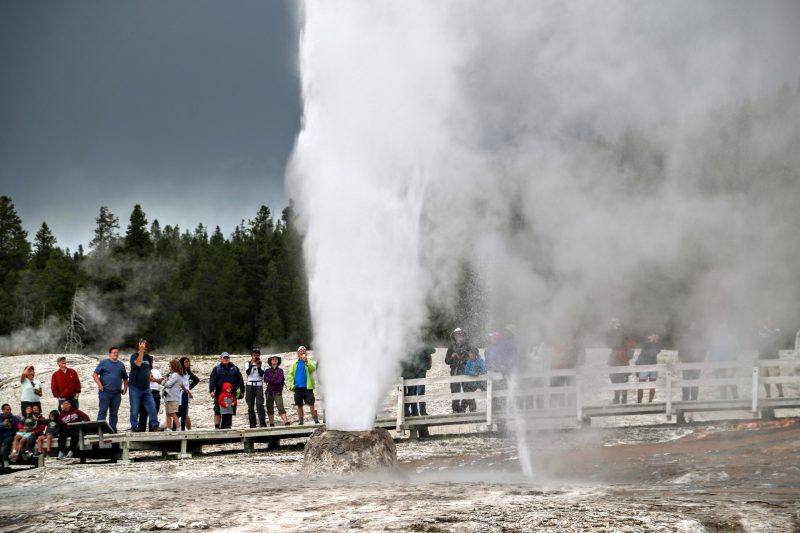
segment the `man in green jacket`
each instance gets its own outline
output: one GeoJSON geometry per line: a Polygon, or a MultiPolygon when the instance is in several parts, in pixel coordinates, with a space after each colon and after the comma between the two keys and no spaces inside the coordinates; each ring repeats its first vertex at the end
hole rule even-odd
{"type": "Polygon", "coordinates": [[[300,426],[304,424],[304,415],[303,404],[308,405],[309,407],[315,424],[320,424],[315,406],[315,399],[314,395],[315,381],[314,375],[316,367],[314,361],[307,356],[307,351],[305,346],[300,346],[297,352],[298,358],[291,367],[288,378],[289,384],[289,389],[294,392],[294,400],[297,407],[297,412],[300,426]]]}

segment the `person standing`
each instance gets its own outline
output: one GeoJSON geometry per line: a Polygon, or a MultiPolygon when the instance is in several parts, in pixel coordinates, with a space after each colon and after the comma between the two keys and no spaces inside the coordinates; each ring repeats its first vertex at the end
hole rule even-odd
{"type": "Polygon", "coordinates": [[[275,406],[277,406],[278,412],[285,426],[290,425],[283,402],[282,393],[285,386],[285,376],[283,370],[280,366],[282,361],[279,356],[272,356],[269,360],[269,368],[266,369],[263,378],[267,385],[266,398],[266,405],[269,422],[269,427],[274,427],[274,414],[275,406]]]}
{"type": "Polygon", "coordinates": [[[191,370],[191,360],[187,357],[183,357],[178,360],[184,369],[183,380],[183,386],[179,408],[178,415],[180,422],[180,430],[192,430],[191,423],[191,419],[189,415],[189,404],[191,399],[193,399],[193,393],[190,391],[201,381],[191,370]]]}
{"type": "Polygon", "coordinates": [[[308,358],[306,346],[300,346],[297,352],[298,358],[291,367],[289,373],[289,389],[294,392],[294,400],[297,407],[297,413],[300,425],[304,425],[304,413],[303,404],[308,405],[310,409],[314,423],[319,425],[319,420],[317,412],[315,408],[315,398],[314,394],[315,384],[315,375],[316,366],[312,358],[308,358]]]}
{"type": "MultiPolygon", "coordinates": [[[[647,336],[646,342],[642,348],[634,364],[641,366],[656,365],[658,356],[661,351],[660,337],[656,334],[651,334],[647,336]]],[[[650,382],[655,383],[658,376],[658,371],[645,371],[637,373],[639,382],[650,382]]],[[[642,403],[644,393],[644,389],[637,389],[637,403],[642,403]]],[[[648,403],[652,403],[655,396],[655,387],[649,389],[648,403]]]]}
{"type": "MultiPolygon", "coordinates": [[[[401,367],[403,379],[420,379],[425,378],[427,373],[432,367],[432,355],[435,351],[435,347],[425,346],[409,354],[401,367]]],[[[426,416],[427,414],[425,402],[404,403],[405,416],[426,416]]],[[[421,396],[425,394],[425,385],[412,385],[410,386],[404,386],[404,396],[421,396]]]]}
{"type": "Polygon", "coordinates": [[[40,381],[35,376],[35,367],[29,364],[23,371],[20,377],[21,391],[20,413],[24,414],[27,406],[38,405],[41,412],[41,407],[42,387],[40,381]]]}
{"type": "MultiPolygon", "coordinates": [[[[172,431],[171,427],[176,427],[179,423],[178,412],[181,395],[184,391],[184,369],[178,359],[172,359],[169,364],[169,371],[165,380],[164,379],[163,396],[165,405],[166,421],[165,426],[167,431],[172,431]]],[[[185,392],[189,392],[187,388],[185,392]]]]}
{"type": "MultiPolygon", "coordinates": [[[[232,389],[232,393],[237,398],[241,398],[244,390],[244,384],[242,375],[239,369],[230,360],[230,354],[224,351],[220,356],[220,363],[213,368],[209,380],[209,392],[214,401],[214,415],[215,429],[220,429],[221,418],[220,409],[220,396],[223,392],[223,384],[229,383],[232,389]]],[[[236,402],[230,408],[232,411],[231,415],[235,415],[236,407],[236,402]]]]}
{"type": "Polygon", "coordinates": [[[127,393],[129,381],[127,371],[124,364],[119,359],[119,348],[114,346],[109,349],[109,357],[99,362],[93,374],[93,378],[98,387],[99,407],[97,421],[105,420],[108,414],[108,423],[114,432],[117,432],[118,413],[122,396],[127,393]]]}
{"type": "MultiPolygon", "coordinates": [[[[468,359],[469,344],[467,341],[466,333],[460,328],[455,328],[451,334],[451,343],[445,355],[445,364],[450,365],[450,375],[455,376],[464,375],[465,366],[468,359]]],[[[452,410],[455,414],[464,412],[469,404],[468,400],[453,399],[452,402],[452,410]]],[[[463,382],[450,383],[451,393],[456,394],[462,392],[463,382]]]]}
{"type": "Polygon", "coordinates": [[[146,339],[140,339],[137,346],[137,352],[133,353],[130,358],[129,387],[128,387],[130,406],[130,431],[135,433],[138,429],[140,410],[144,407],[150,420],[150,427],[152,431],[159,431],[158,419],[155,402],[150,387],[153,365],[153,357],[146,352],[152,347],[146,339]]]}
{"type": "MultiPolygon", "coordinates": [[[[165,381],[158,369],[154,367],[151,371],[149,387],[155,405],[156,417],[160,412],[161,403],[162,398],[161,389],[161,384],[165,381]]],[[[159,424],[157,417],[153,423],[152,419],[148,425],[148,414],[146,409],[140,409],[138,428],[138,432],[143,432],[149,429],[152,431],[154,427],[160,427],[159,424]]]]}
{"type": "Polygon", "coordinates": [[[245,397],[248,408],[248,416],[250,428],[256,428],[256,413],[258,416],[258,425],[261,427],[266,427],[266,418],[264,408],[264,392],[263,387],[265,370],[262,366],[261,355],[260,350],[254,348],[251,352],[251,360],[247,362],[246,370],[247,380],[246,384],[245,397]]]}
{"type": "MultiPolygon", "coordinates": [[[[634,339],[624,331],[621,322],[615,318],[610,321],[609,329],[607,333],[607,341],[611,351],[609,355],[607,364],[611,367],[616,367],[629,366],[631,360],[636,346],[634,339]]],[[[618,384],[627,383],[630,375],[630,372],[611,372],[609,377],[612,384],[618,384]]],[[[627,404],[627,389],[616,389],[614,392],[613,404],[620,404],[618,403],[627,404]]]]}
{"type": "Polygon", "coordinates": [[[78,374],[74,369],[67,366],[67,361],[65,356],[61,356],[57,360],[58,369],[53,374],[51,380],[51,390],[54,397],[58,402],[57,408],[60,412],[62,402],[68,399],[74,408],[79,408],[79,402],[78,398],[81,392],[81,383],[78,374]]]}

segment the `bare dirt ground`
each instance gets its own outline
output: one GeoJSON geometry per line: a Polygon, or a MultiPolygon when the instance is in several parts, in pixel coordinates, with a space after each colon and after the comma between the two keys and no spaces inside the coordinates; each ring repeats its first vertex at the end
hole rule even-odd
{"type": "Polygon", "coordinates": [[[289,447],[274,453],[214,453],[192,460],[142,461],[131,464],[68,464],[52,461],[46,469],[24,471],[0,477],[0,531],[135,531],[139,530],[290,531],[542,531],[797,531],[799,522],[800,422],[791,420],[695,427],[676,438],[675,429],[655,428],[594,429],[536,434],[531,440],[536,474],[531,480],[520,476],[517,451],[508,439],[487,435],[398,442],[399,471],[342,478],[312,478],[301,474],[302,448],[289,447]],[[638,443],[617,444],[627,439],[638,443]]]}

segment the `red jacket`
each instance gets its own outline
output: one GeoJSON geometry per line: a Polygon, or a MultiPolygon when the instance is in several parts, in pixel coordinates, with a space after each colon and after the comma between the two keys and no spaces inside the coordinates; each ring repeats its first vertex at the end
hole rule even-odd
{"type": "Polygon", "coordinates": [[[67,368],[66,372],[62,372],[60,368],[53,373],[51,381],[51,391],[55,399],[69,399],[74,397],[81,392],[81,383],[76,371],[71,368],[67,368]]]}

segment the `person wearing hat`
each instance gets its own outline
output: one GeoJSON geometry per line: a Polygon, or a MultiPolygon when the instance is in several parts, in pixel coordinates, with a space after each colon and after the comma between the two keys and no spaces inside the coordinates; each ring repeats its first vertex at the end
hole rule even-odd
{"type": "Polygon", "coordinates": [[[315,424],[320,424],[315,406],[315,399],[314,394],[315,382],[314,375],[316,368],[314,361],[308,357],[306,347],[301,345],[297,350],[298,358],[293,364],[289,372],[289,389],[294,392],[294,400],[297,407],[297,412],[300,426],[304,424],[304,415],[303,404],[308,405],[309,407],[315,424]]]}
{"type": "MultiPolygon", "coordinates": [[[[220,356],[220,363],[213,368],[209,380],[209,392],[214,401],[214,417],[215,429],[220,429],[220,425],[221,419],[219,398],[223,391],[223,384],[230,383],[232,388],[232,392],[237,398],[241,397],[244,391],[244,383],[242,375],[239,369],[230,360],[230,356],[228,352],[223,352],[220,356]]],[[[233,415],[237,406],[233,405],[233,415]]]]}
{"type": "MultiPolygon", "coordinates": [[[[451,334],[451,343],[445,355],[445,364],[450,365],[450,376],[464,375],[466,363],[468,359],[468,352],[470,348],[465,332],[460,328],[455,328],[451,334]]],[[[451,401],[453,413],[460,413],[465,412],[469,404],[469,400],[463,400],[455,399],[451,401]]],[[[450,383],[451,393],[458,393],[462,392],[463,382],[450,383]]]]}
{"type": "Polygon", "coordinates": [[[274,427],[274,414],[275,406],[277,405],[279,415],[286,426],[290,425],[283,402],[282,395],[283,388],[285,387],[285,376],[283,370],[280,366],[282,361],[279,356],[271,356],[269,360],[269,366],[264,373],[263,380],[267,383],[266,400],[266,404],[270,427],[274,427]]]}
{"type": "Polygon", "coordinates": [[[245,393],[245,397],[248,408],[248,416],[250,428],[256,428],[256,412],[258,416],[258,425],[261,427],[266,427],[266,420],[264,408],[264,402],[263,379],[265,371],[262,365],[260,349],[254,348],[251,352],[251,359],[247,364],[245,373],[247,377],[245,393]]]}

